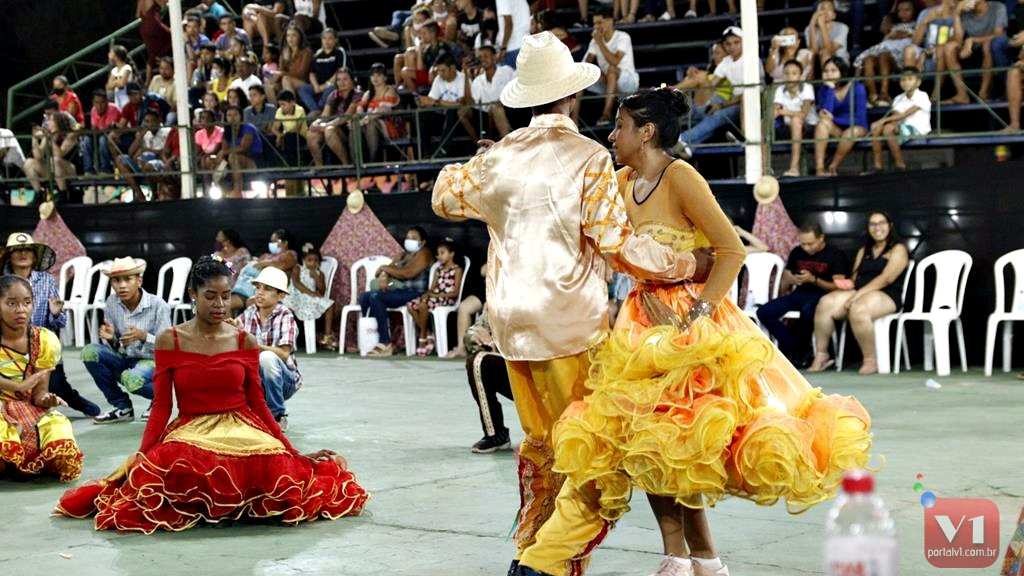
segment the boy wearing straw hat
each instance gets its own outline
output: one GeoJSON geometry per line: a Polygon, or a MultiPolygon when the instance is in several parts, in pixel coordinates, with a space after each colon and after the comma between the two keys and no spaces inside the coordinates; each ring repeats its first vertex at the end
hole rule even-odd
{"type": "MultiPolygon", "coordinates": [[[[96,424],[107,424],[134,421],[134,408],[129,392],[153,400],[154,350],[156,335],[171,327],[171,309],[161,298],[144,291],[142,284],[146,263],[143,259],[125,257],[115,259],[108,270],[102,272],[109,277],[113,292],[105,302],[104,321],[99,330],[100,344],[88,344],[81,352],[83,363],[113,409],[93,419],[96,424]]],[[[144,421],[148,419],[151,404],[140,417],[144,421]]]]}
{"type": "Polygon", "coordinates": [[[597,342],[608,325],[604,258],[618,268],[646,281],[673,282],[690,278],[710,261],[702,254],[677,255],[648,237],[633,236],[614,176],[612,159],[604,146],[581,135],[569,116],[578,93],[598,80],[601,71],[592,64],[575,63],[565,45],[547,31],[525,38],[517,60],[518,76],[503,89],[500,100],[506,107],[534,109],[530,127],[516,130],[495,144],[483,143],[481,152],[464,165],[454,164],[445,167],[437,179],[432,198],[434,213],[453,221],[471,218],[487,222],[490,238],[487,279],[488,311],[495,343],[507,361],[510,384],[525,434],[519,453],[521,507],[516,535],[517,551],[510,574],[581,575],[589,554],[610,528],[597,514],[597,491],[579,492],[562,484],[562,477],[552,470],[551,430],[566,406],[583,397],[588,369],[588,347],[597,342]]]}
{"type": "MultiPolygon", "coordinates": [[[[50,246],[37,242],[28,233],[14,233],[9,236],[0,264],[3,274],[15,274],[28,280],[32,288],[33,300],[33,308],[31,316],[31,324],[59,334],[66,324],[67,318],[57,280],[46,271],[53,266],[56,260],[56,253],[50,246]]],[[[73,388],[67,379],[62,358],[50,377],[49,390],[61,398],[73,409],[92,417],[99,415],[101,409],[73,388]]]]}
{"type": "Polygon", "coordinates": [[[259,358],[261,379],[268,407],[283,432],[287,432],[288,422],[284,403],[302,387],[302,376],[298,369],[294,352],[298,329],[292,310],[280,303],[290,292],[288,275],[280,269],[271,266],[263,269],[252,282],[255,288],[254,303],[247,308],[237,320],[237,327],[255,336],[261,350],[259,358]]]}

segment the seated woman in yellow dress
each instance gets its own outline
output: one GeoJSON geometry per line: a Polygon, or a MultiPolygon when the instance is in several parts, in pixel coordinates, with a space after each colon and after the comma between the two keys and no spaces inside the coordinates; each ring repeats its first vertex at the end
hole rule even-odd
{"type": "Polygon", "coordinates": [[[74,439],[71,424],[67,417],[52,408],[65,403],[48,389],[50,375],[60,359],[61,349],[58,337],[52,331],[29,324],[34,302],[31,287],[27,280],[17,275],[0,276],[0,388],[0,474],[45,474],[57,476],[64,482],[72,481],[80,475],[83,456],[74,439]]]}
{"type": "Polygon", "coordinates": [[[662,532],[666,556],[657,574],[728,575],[727,569],[716,556],[702,509],[731,494],[768,506],[784,498],[793,513],[832,497],[845,470],[866,465],[870,446],[870,417],[855,398],[826,395],[811,386],[736,305],[725,297],[741,266],[746,253],[733,227],[713,197],[706,181],[689,164],[671,157],[666,151],[676,140],[685,106],[682,94],[672,89],[642,91],[623,100],[611,137],[617,163],[626,166],[618,172],[619,189],[637,234],[646,234],[682,253],[709,246],[715,250],[715,263],[706,282],[665,285],[639,283],[623,304],[613,333],[593,355],[588,397],[568,408],[555,430],[556,471],[567,474],[566,484],[579,488],[592,484],[600,491],[600,517],[612,522],[626,513],[632,485],[648,493],[662,532]]]}

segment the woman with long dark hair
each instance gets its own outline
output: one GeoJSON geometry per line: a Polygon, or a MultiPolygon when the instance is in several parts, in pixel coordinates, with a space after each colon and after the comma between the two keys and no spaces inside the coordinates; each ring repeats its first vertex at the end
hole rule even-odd
{"type": "Polygon", "coordinates": [[[393,118],[385,114],[398,107],[400,103],[400,97],[394,86],[388,83],[387,69],[382,63],[376,63],[371,66],[370,73],[370,85],[357,106],[362,138],[365,143],[366,154],[365,161],[374,162],[379,159],[382,143],[386,142],[399,136],[399,129],[393,118]]]}
{"type": "Polygon", "coordinates": [[[852,78],[850,63],[841,58],[833,57],[825,62],[822,67],[823,86],[818,90],[817,99],[819,121],[815,129],[815,152],[816,174],[820,176],[836,176],[841,163],[853,148],[857,139],[865,136],[869,128],[867,117],[867,93],[863,84],[852,78]],[[830,139],[840,139],[831,162],[826,166],[825,162],[828,143],[830,139]]]}
{"type": "Polygon", "coordinates": [[[667,151],[677,141],[686,107],[684,94],[672,88],[641,91],[622,100],[611,140],[617,163],[625,165],[616,175],[629,218],[637,234],[647,234],[680,254],[711,247],[716,257],[707,279],[668,285],[639,282],[623,304],[611,336],[595,351],[587,386],[593,393],[568,408],[554,431],[555,470],[567,475],[562,493],[589,494],[597,486],[600,519],[614,522],[627,511],[632,485],[648,493],[660,527],[666,556],[656,574],[728,575],[728,570],[717,556],[703,510],[726,496],[739,496],[767,506],[785,498],[789,510],[797,512],[831,497],[844,470],[865,465],[870,442],[868,415],[854,398],[825,395],[809,384],[738,307],[726,297],[747,255],[732,225],[715,200],[705,179],[692,167],[667,151]]]}
{"type": "Polygon", "coordinates": [[[900,241],[891,216],[884,211],[873,211],[868,216],[865,241],[855,257],[851,286],[828,293],[818,303],[814,318],[816,346],[814,363],[809,367],[809,372],[821,372],[834,364],[828,353],[828,347],[837,321],[848,320],[863,355],[863,362],[859,374],[873,374],[878,372],[873,320],[898,311],[902,305],[902,288],[909,261],[909,252],[905,244],[900,241]]]}
{"type": "Polygon", "coordinates": [[[139,449],[118,470],[102,481],[90,483],[65,493],[55,510],[62,515],[80,518],[95,515],[95,528],[151,533],[156,530],[181,531],[198,524],[244,519],[274,519],[292,525],[321,518],[331,519],[360,514],[368,498],[341,456],[329,450],[301,455],[284,436],[267,407],[259,374],[259,349],[256,339],[227,322],[231,292],[231,273],[224,260],[207,255],[197,261],[190,274],[189,294],[195,305],[195,318],[161,333],[156,342],[153,408],[139,449]],[[170,423],[174,394],[179,413],[170,423]]]}

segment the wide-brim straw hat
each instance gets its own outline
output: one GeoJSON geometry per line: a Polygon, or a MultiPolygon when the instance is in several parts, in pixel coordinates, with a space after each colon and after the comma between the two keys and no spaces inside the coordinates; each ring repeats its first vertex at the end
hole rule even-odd
{"type": "Polygon", "coordinates": [[[110,278],[140,275],[144,274],[147,264],[145,260],[139,258],[127,257],[123,257],[114,259],[109,268],[101,272],[110,278]]]}
{"type": "Polygon", "coordinates": [[[521,49],[516,60],[517,68],[517,77],[506,85],[500,96],[501,103],[510,108],[527,108],[551,103],[581,91],[594,84],[600,77],[601,71],[596,65],[575,62],[566,45],[549,31],[523,37],[521,49]]]}
{"type": "Polygon", "coordinates": [[[359,190],[354,190],[348,194],[346,201],[346,206],[348,211],[353,214],[357,214],[362,210],[365,204],[365,201],[363,192],[359,190]]]}
{"type": "Polygon", "coordinates": [[[770,204],[779,196],[779,182],[775,177],[768,175],[763,175],[755,184],[753,190],[753,194],[758,203],[763,204],[770,204]]]}
{"type": "Polygon", "coordinates": [[[9,257],[10,253],[15,250],[24,249],[32,250],[35,254],[35,262],[32,268],[39,271],[45,271],[52,267],[56,261],[56,255],[54,250],[47,245],[36,242],[29,233],[13,233],[9,235],[3,254],[5,258],[9,257]]]}
{"type": "Polygon", "coordinates": [[[261,284],[277,290],[286,294],[290,294],[289,285],[289,280],[287,274],[281,269],[274,267],[265,267],[252,282],[254,284],[261,284]]]}

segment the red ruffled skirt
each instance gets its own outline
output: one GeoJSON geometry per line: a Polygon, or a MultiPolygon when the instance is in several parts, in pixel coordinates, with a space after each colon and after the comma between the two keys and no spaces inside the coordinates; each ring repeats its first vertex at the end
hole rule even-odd
{"type": "Polygon", "coordinates": [[[56,513],[81,519],[95,514],[95,528],[151,533],[157,530],[182,531],[202,522],[215,523],[226,520],[251,519],[275,519],[287,524],[296,524],[322,517],[332,519],[361,513],[369,496],[351,473],[335,460],[319,461],[289,453],[248,409],[233,412],[178,419],[169,426],[160,443],[146,452],[134,455],[110,477],[67,491],[60,500],[56,513]]]}

